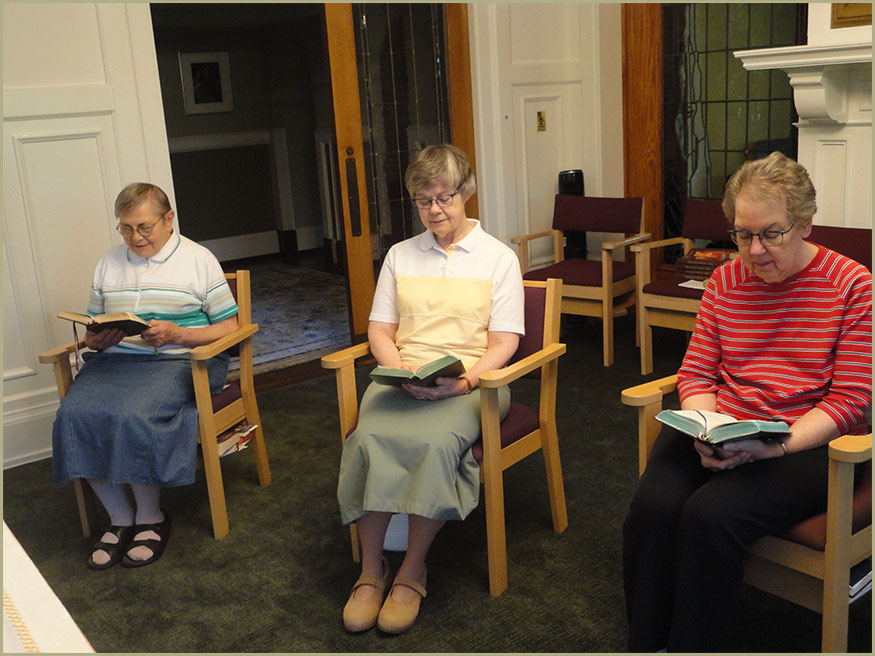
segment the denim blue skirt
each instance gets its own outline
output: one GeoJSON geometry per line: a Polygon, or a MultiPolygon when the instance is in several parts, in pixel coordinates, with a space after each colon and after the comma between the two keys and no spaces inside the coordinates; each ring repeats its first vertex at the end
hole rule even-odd
{"type": "MultiPolygon", "coordinates": [[[[62,399],[53,427],[53,472],[55,484],[61,486],[75,478],[93,478],[115,483],[133,483],[154,484],[164,487],[192,484],[195,479],[198,415],[194,397],[190,359],[188,355],[121,354],[87,353],[83,357],[85,362],[66,396],[62,399]]],[[[210,386],[213,393],[220,391],[224,383],[230,358],[224,353],[208,362],[210,386]]]]}

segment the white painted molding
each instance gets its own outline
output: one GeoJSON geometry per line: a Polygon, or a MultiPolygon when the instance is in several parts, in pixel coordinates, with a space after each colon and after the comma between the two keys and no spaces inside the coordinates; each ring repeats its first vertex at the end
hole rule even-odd
{"type": "Polygon", "coordinates": [[[108,115],[116,111],[116,103],[111,85],[74,85],[62,87],[47,87],[16,89],[3,89],[3,115],[4,121],[40,118],[62,118],[89,115],[108,115]]]}
{"type": "Polygon", "coordinates": [[[733,52],[734,56],[741,59],[745,70],[781,69],[788,73],[794,92],[794,101],[800,120],[800,124],[817,125],[832,125],[849,123],[849,98],[850,90],[849,79],[862,72],[867,72],[871,81],[872,45],[870,41],[866,43],[819,46],[797,46],[733,52]]]}
{"type": "Polygon", "coordinates": [[[264,231],[266,232],[253,233],[224,238],[203,241],[197,242],[212,252],[220,262],[225,261],[271,254],[279,252],[279,248],[277,232],[273,231],[264,231]]]}
{"type": "Polygon", "coordinates": [[[831,66],[847,64],[859,64],[872,63],[872,42],[866,43],[819,46],[795,46],[739,51],[733,53],[737,58],[741,59],[746,70],[782,69],[831,66]]]}

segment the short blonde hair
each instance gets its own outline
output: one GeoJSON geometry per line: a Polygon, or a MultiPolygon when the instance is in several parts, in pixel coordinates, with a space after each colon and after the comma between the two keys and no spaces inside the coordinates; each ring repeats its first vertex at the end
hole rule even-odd
{"type": "Polygon", "coordinates": [[[435,146],[427,146],[421,150],[408,167],[405,174],[405,185],[411,197],[418,191],[441,183],[449,189],[460,191],[464,200],[470,198],[476,191],[475,175],[464,152],[460,149],[450,144],[443,144],[435,146]]]}
{"type": "Polygon", "coordinates": [[[731,227],[735,224],[735,203],[740,194],[752,200],[772,204],[780,208],[785,212],[793,226],[803,227],[811,223],[813,215],[817,212],[816,199],[816,191],[805,168],[797,162],[776,151],[764,158],[745,162],[730,178],[726,185],[722,207],[731,227]]]}
{"type": "Polygon", "coordinates": [[[163,217],[171,208],[167,195],[161,188],[150,183],[137,182],[127,185],[119,194],[115,202],[114,209],[116,218],[121,218],[124,214],[145,202],[150,202],[158,214],[163,217]]]}

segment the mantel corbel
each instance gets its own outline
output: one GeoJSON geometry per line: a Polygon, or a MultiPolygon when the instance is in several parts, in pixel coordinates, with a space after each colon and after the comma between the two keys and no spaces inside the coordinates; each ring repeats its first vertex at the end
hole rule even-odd
{"type": "Polygon", "coordinates": [[[872,47],[871,43],[824,46],[798,46],[733,52],[747,70],[781,69],[788,73],[794,93],[794,101],[801,123],[816,125],[829,125],[844,124],[848,119],[848,80],[852,71],[867,71],[871,78],[872,47]]]}

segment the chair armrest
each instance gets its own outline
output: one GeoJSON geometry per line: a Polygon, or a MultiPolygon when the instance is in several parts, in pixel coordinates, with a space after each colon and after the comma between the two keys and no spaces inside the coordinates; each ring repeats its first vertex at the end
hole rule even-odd
{"type": "Polygon", "coordinates": [[[622,240],[616,241],[603,242],[601,246],[602,250],[613,250],[640,242],[645,241],[651,237],[651,233],[641,233],[622,240]]]}
{"type": "Polygon", "coordinates": [[[830,442],[828,450],[830,458],[839,462],[858,463],[871,460],[872,454],[871,450],[872,446],[872,433],[862,435],[846,435],[836,438],[830,442]]]}
{"type": "Polygon", "coordinates": [[[70,353],[74,352],[76,348],[85,348],[85,340],[83,339],[78,341],[78,343],[71,342],[62,346],[57,347],[46,352],[39,354],[38,359],[39,362],[45,364],[51,364],[60,361],[69,356],[70,353]]]}
{"type": "Polygon", "coordinates": [[[687,239],[683,237],[675,237],[661,240],[652,241],[635,245],[629,248],[631,251],[636,253],[651,249],[664,247],[677,244],[683,244],[687,239]]]}
{"type": "Polygon", "coordinates": [[[322,367],[328,369],[337,369],[352,365],[356,359],[367,355],[370,351],[368,341],[355,345],[349,347],[322,357],[321,362],[322,367]]]}
{"type": "Polygon", "coordinates": [[[532,240],[554,235],[557,230],[549,229],[541,232],[515,236],[510,239],[511,243],[518,244],[522,244],[532,240]]]}
{"type": "Polygon", "coordinates": [[[553,343],[519,361],[500,369],[488,371],[480,375],[479,380],[480,386],[486,388],[496,388],[506,385],[532,371],[557,358],[566,352],[566,345],[561,343],[553,343]]]}
{"type": "Polygon", "coordinates": [[[252,323],[240,327],[233,332],[213,342],[193,348],[190,352],[190,357],[192,361],[203,361],[215,357],[229,348],[239,343],[252,336],[258,329],[258,324],[252,323]]]}
{"type": "Polygon", "coordinates": [[[662,401],[663,396],[675,390],[677,383],[677,374],[651,381],[626,389],[621,392],[621,402],[626,405],[639,407],[662,401]]]}

